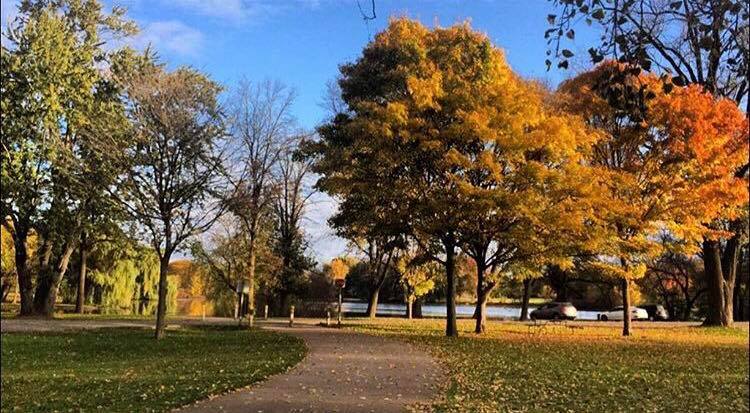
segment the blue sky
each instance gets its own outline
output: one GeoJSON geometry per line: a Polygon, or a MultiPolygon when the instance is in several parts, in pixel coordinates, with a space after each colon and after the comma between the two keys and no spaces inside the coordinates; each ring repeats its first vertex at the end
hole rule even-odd
{"type": "MultiPolygon", "coordinates": [[[[548,0],[443,0],[376,0],[376,19],[365,24],[355,0],[107,0],[105,4],[126,6],[129,16],[139,24],[142,32],[130,42],[140,48],[150,43],[169,66],[190,65],[202,70],[229,88],[242,76],[251,80],[278,79],[298,92],[293,112],[303,128],[313,129],[321,120],[325,112],[319,105],[326,81],[335,78],[340,64],[356,59],[370,38],[385,26],[390,16],[409,16],[431,26],[436,23],[445,26],[468,19],[475,29],[485,32],[497,46],[503,48],[512,67],[523,76],[543,79],[553,86],[572,73],[554,70],[547,72],[544,64],[546,44],[543,34],[547,27],[546,16],[554,12],[548,0]]],[[[312,249],[319,260],[326,260],[341,253],[345,246],[344,242],[332,235],[325,222],[336,204],[323,196],[318,196],[308,215],[306,230],[312,238],[312,249]]],[[[572,62],[573,70],[586,67],[585,51],[591,43],[585,40],[568,46],[578,55],[572,62]]],[[[2,14],[3,24],[14,15],[15,0],[2,0],[2,14]]],[[[369,12],[370,0],[359,0],[364,10],[369,12]]]]}
{"type": "MultiPolygon", "coordinates": [[[[356,0],[289,0],[285,1],[209,0],[119,0],[115,3],[125,6],[143,29],[139,43],[151,42],[164,60],[173,65],[188,64],[208,72],[218,81],[230,86],[243,75],[251,79],[277,78],[298,91],[295,112],[303,127],[313,127],[321,120],[322,112],[318,105],[326,81],[336,76],[338,65],[356,58],[371,36],[387,24],[388,17],[405,15],[429,24],[448,25],[468,19],[475,28],[488,34],[494,43],[504,49],[511,65],[522,75],[547,79],[554,85],[565,74],[558,71],[547,72],[544,65],[546,44],[542,34],[547,27],[546,17],[551,11],[551,5],[547,0],[447,1],[422,0],[418,1],[376,0],[377,19],[366,24],[361,17],[356,0]]],[[[359,0],[366,11],[370,0],[359,0]]]]}

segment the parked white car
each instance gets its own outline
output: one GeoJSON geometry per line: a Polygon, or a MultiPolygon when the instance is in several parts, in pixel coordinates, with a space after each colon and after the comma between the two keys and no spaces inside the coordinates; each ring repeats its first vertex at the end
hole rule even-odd
{"type": "MultiPolygon", "coordinates": [[[[602,321],[615,320],[619,321],[623,320],[623,307],[619,306],[612,309],[608,311],[600,313],[597,316],[598,319],[602,321]]],[[[631,320],[647,320],[649,317],[647,311],[644,309],[636,307],[630,307],[631,315],[631,320]]]]}

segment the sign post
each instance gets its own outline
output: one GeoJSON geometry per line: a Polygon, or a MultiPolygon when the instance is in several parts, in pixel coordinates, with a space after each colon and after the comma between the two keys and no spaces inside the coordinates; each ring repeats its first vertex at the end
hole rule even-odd
{"type": "Polygon", "coordinates": [[[344,278],[340,278],[335,280],[335,282],[338,287],[339,291],[338,302],[338,306],[337,323],[339,327],[341,327],[342,321],[342,292],[343,288],[345,285],[345,280],[344,278]]]}

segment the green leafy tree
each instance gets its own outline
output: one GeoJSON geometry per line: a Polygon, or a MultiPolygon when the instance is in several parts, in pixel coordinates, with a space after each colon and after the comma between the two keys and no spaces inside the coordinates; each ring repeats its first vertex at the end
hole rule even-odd
{"type": "Polygon", "coordinates": [[[16,264],[21,294],[21,314],[37,313],[50,315],[53,311],[58,289],[80,234],[83,211],[91,184],[106,181],[85,172],[98,163],[94,154],[97,141],[122,125],[122,109],[112,81],[101,68],[116,51],[105,47],[106,40],[133,33],[136,27],[124,18],[124,9],[116,8],[109,14],[104,13],[98,1],[27,1],[20,2],[18,17],[8,25],[5,35],[9,46],[2,46],[2,215],[10,217],[16,255],[16,264]],[[41,263],[34,293],[28,264],[27,239],[33,229],[41,238],[41,263]]]}
{"type": "Polygon", "coordinates": [[[154,249],[160,259],[159,293],[155,336],[161,339],[164,335],[168,287],[168,267],[172,255],[187,239],[208,229],[222,212],[222,205],[217,199],[223,195],[223,172],[219,146],[225,135],[223,117],[217,101],[220,87],[198,71],[183,67],[171,72],[156,64],[145,64],[126,86],[129,105],[129,117],[133,123],[133,146],[123,153],[123,162],[131,166],[123,178],[119,199],[132,220],[142,228],[142,235],[154,249]]]}

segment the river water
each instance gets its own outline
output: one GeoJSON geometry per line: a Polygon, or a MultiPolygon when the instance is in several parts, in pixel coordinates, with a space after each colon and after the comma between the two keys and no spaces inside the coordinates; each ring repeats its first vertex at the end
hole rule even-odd
{"type": "MultiPolygon", "coordinates": [[[[510,319],[520,317],[521,310],[520,306],[505,306],[487,305],[487,315],[489,318],[510,319]]],[[[396,304],[378,303],[377,315],[388,316],[406,316],[406,304],[396,304]]],[[[446,317],[446,308],[444,304],[422,304],[422,314],[426,317],[446,317]]],[[[343,302],[343,311],[346,313],[366,313],[367,307],[367,303],[363,302],[343,302]]],[[[471,317],[474,312],[475,306],[471,305],[456,305],[457,317],[471,317]]],[[[593,311],[582,311],[578,310],[578,319],[583,320],[597,320],[597,312],[593,311]]],[[[529,313],[538,307],[535,306],[529,306],[529,313]]]]}

